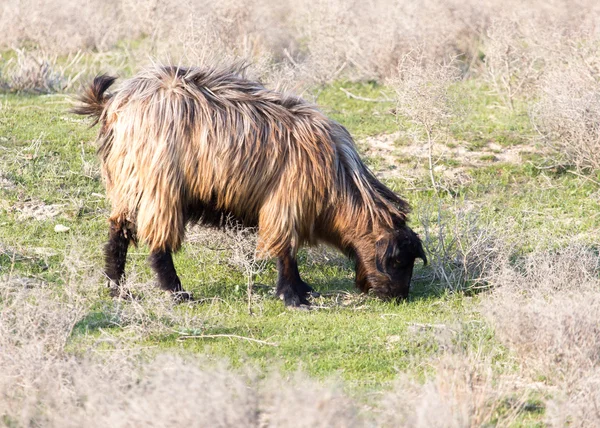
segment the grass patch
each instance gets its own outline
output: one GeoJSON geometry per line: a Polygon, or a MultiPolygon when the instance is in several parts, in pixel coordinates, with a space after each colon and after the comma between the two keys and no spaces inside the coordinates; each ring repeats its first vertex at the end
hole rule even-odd
{"type": "Polygon", "coordinates": [[[527,143],[535,133],[532,127],[527,111],[527,104],[516,101],[513,111],[507,108],[485,83],[473,79],[456,83],[451,87],[450,91],[455,101],[455,108],[463,117],[453,123],[450,129],[453,138],[464,143],[473,150],[481,149],[490,143],[494,143],[506,147],[514,146],[527,143]]]}
{"type": "Polygon", "coordinates": [[[359,97],[376,100],[386,100],[389,96],[389,88],[374,82],[361,83],[347,82],[337,82],[321,89],[318,93],[316,100],[317,104],[321,106],[325,114],[344,125],[356,139],[388,132],[396,129],[396,120],[393,113],[394,101],[386,102],[374,102],[353,98],[341,89],[359,97]]]}

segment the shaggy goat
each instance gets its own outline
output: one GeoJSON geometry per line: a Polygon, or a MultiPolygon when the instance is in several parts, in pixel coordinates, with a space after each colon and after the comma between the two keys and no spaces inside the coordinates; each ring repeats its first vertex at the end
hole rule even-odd
{"type": "Polygon", "coordinates": [[[308,304],[307,296],[314,290],[300,279],[296,258],[300,246],[322,242],[336,247],[356,261],[356,286],[364,292],[371,290],[382,298],[402,298],[408,295],[415,258],[426,260],[420,239],[405,223],[409,205],[375,178],[359,158],[351,136],[346,129],[300,98],[269,90],[231,70],[222,70],[163,66],[148,70],[126,81],[113,93],[106,93],[116,78],[103,75],[96,77],[93,83],[80,97],[81,104],[74,109],[75,113],[92,116],[101,126],[97,140],[103,176],[112,206],[109,241],[105,247],[106,274],[116,289],[123,277],[128,246],[139,239],[149,245],[151,264],[163,289],[187,298],[173,265],[172,252],[179,250],[187,223],[196,222],[207,225],[222,225],[224,217],[231,216],[245,226],[259,228],[259,254],[278,257],[277,295],[288,305],[308,304]]]}

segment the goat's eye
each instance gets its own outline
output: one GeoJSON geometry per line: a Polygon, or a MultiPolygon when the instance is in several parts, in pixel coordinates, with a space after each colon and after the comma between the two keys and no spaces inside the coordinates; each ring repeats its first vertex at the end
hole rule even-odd
{"type": "Polygon", "coordinates": [[[404,261],[397,259],[395,261],[394,259],[393,266],[396,268],[401,268],[405,267],[405,265],[404,261]]]}

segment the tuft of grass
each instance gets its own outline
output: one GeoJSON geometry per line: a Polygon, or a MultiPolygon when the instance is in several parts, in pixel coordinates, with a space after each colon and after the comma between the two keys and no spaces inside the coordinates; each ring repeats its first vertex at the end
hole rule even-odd
{"type": "Polygon", "coordinates": [[[11,55],[0,67],[0,89],[7,92],[43,94],[66,91],[73,87],[82,71],[73,73],[73,69],[77,69],[82,58],[80,54],[70,55],[66,64],[59,64],[57,55],[52,56],[45,52],[28,51],[21,49],[15,49],[15,55],[11,55]]]}

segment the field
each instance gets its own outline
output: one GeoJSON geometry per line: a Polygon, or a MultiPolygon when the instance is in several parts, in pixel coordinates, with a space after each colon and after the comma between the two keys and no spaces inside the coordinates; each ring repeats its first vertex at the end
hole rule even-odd
{"type": "Polygon", "coordinates": [[[319,1],[312,6],[256,0],[244,4],[191,2],[181,7],[174,2],[76,2],[31,0],[7,7],[0,19],[0,227],[0,423],[9,427],[44,426],[408,426],[412,427],[539,426],[597,426],[600,422],[600,44],[597,7],[593,1],[579,1],[575,12],[568,1],[446,2],[372,1],[368,6],[343,0],[319,1]],[[430,263],[416,266],[409,300],[396,305],[355,290],[353,263],[331,248],[304,248],[299,255],[301,276],[321,294],[308,310],[288,309],[273,295],[277,274],[274,261],[262,263],[254,259],[255,234],[242,228],[219,231],[192,227],[174,262],[185,287],[194,293],[195,301],[177,304],[156,287],[144,244],[129,250],[126,282],[135,299],[111,299],[102,270],[110,202],[106,199],[94,143],[97,128],[69,112],[78,89],[98,73],[107,72],[126,78],[153,61],[205,65],[247,61],[249,77],[302,95],[352,132],[362,158],[381,180],[411,203],[410,225],[423,240],[430,263]]]}

